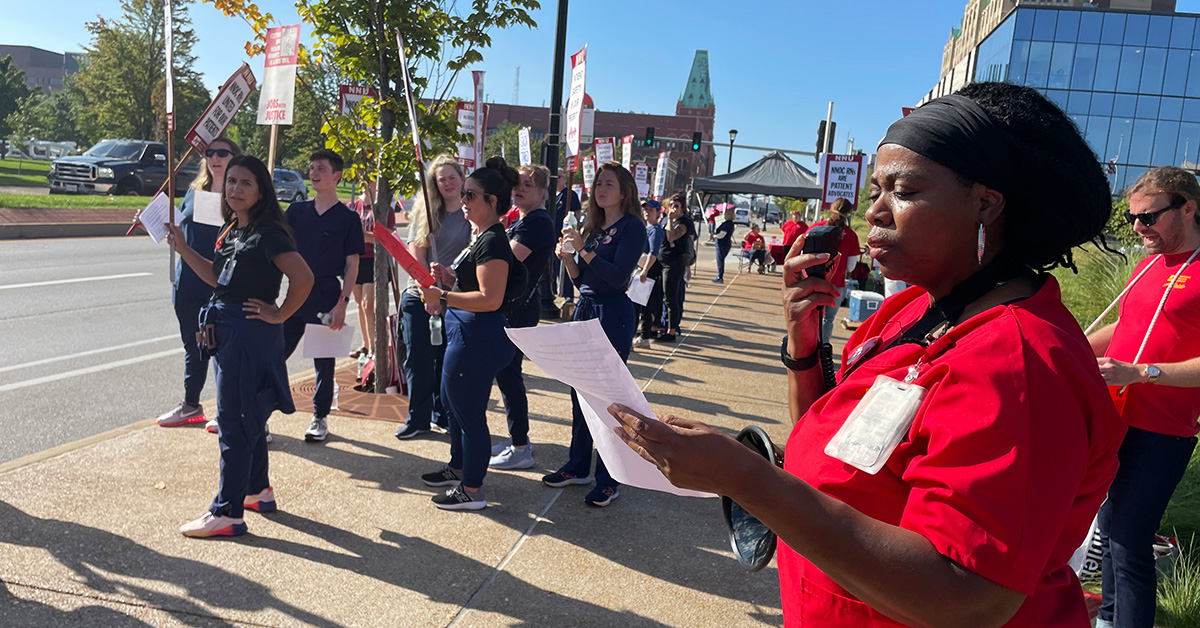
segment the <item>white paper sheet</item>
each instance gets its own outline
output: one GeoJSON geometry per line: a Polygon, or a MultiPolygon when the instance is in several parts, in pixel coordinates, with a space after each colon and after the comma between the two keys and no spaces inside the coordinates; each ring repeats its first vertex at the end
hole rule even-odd
{"type": "Polygon", "coordinates": [[[655,280],[649,278],[644,282],[640,282],[640,272],[634,275],[627,292],[628,297],[635,303],[641,306],[646,306],[650,297],[651,292],[655,284],[655,280]]]}
{"type": "Polygon", "coordinates": [[[355,330],[352,326],[343,326],[339,331],[333,331],[328,326],[313,324],[306,324],[304,335],[302,357],[311,359],[322,358],[342,358],[349,355],[350,347],[355,330]]]}
{"type": "Polygon", "coordinates": [[[621,403],[647,417],[656,417],[633,377],[605,335],[598,319],[554,325],[505,330],[521,351],[550,376],[576,389],[584,416],[596,446],[613,478],[622,484],[684,496],[717,497],[713,494],[678,488],[672,485],[655,466],[643,459],[625,444],[613,431],[619,425],[606,409],[611,403],[621,403]]]}
{"type": "MultiPolygon", "coordinates": [[[[139,214],[138,219],[155,243],[160,243],[165,239],[168,233],[167,228],[163,225],[169,220],[170,204],[165,193],[159,193],[139,214]]],[[[176,211],[174,215],[174,221],[177,226],[182,217],[180,212],[176,211]]]]}
{"type": "Polygon", "coordinates": [[[221,215],[221,197],[219,193],[200,190],[194,190],[192,203],[193,211],[193,221],[197,223],[220,227],[225,223],[221,215]]]}

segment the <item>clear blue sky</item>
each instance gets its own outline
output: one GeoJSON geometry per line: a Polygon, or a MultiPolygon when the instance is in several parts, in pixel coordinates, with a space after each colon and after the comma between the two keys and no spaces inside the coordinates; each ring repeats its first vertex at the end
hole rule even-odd
{"type": "MultiPolygon", "coordinates": [[[[915,102],[937,82],[943,45],[963,14],[965,0],[823,2],[816,0],[761,0],[753,3],[716,0],[597,1],[575,0],[569,10],[568,55],[588,43],[588,91],[599,109],[671,114],[682,92],[696,49],[708,49],[712,90],[716,106],[716,140],[726,141],[728,129],[739,129],[738,143],[812,151],[819,119],[824,119],[829,101],[834,101],[834,118],[838,124],[835,150],[844,151],[847,138],[855,137],[855,146],[870,152],[902,108],[915,102]]],[[[512,103],[516,70],[520,68],[519,104],[539,106],[549,102],[557,1],[545,0],[534,16],[539,27],[498,32],[478,69],[485,70],[485,89],[491,102],[512,103]]],[[[83,24],[98,15],[118,17],[118,0],[55,0],[52,12],[42,3],[4,0],[4,19],[0,21],[0,43],[35,46],[59,52],[80,50],[89,37],[83,24]]],[[[242,46],[250,37],[249,27],[239,19],[225,17],[209,5],[196,2],[190,10],[199,42],[194,51],[207,85],[213,90],[246,58],[242,46]]],[[[291,0],[259,0],[259,7],[273,14],[278,25],[300,22],[291,0]]],[[[736,149],[732,157],[734,170],[755,161],[762,153],[736,149]]],[[[466,98],[471,92],[469,74],[464,74],[453,93],[466,98]]],[[[1200,0],[1178,0],[1179,11],[1200,12],[1200,0]]],[[[718,172],[724,172],[728,149],[717,149],[718,172]]],[[[261,77],[262,57],[248,61],[261,77]]],[[[800,162],[811,169],[811,158],[800,162]]]]}

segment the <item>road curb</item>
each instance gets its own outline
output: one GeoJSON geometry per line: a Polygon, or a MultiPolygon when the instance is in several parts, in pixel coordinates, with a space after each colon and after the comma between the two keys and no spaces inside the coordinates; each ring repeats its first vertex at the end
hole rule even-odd
{"type": "MultiPolygon", "coordinates": [[[[129,223],[31,223],[27,224],[0,224],[0,240],[90,237],[113,237],[125,235],[129,228],[129,223]]],[[[144,232],[137,234],[145,236],[144,232]]]]}

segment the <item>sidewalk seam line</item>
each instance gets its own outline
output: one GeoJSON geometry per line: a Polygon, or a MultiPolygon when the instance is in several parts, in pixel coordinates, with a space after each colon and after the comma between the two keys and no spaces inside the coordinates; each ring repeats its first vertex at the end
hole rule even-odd
{"type": "Polygon", "coordinates": [[[219,621],[264,628],[275,628],[273,624],[266,624],[243,620],[229,618],[218,615],[178,609],[172,609],[162,606],[154,605],[143,601],[109,597],[104,595],[65,591],[50,587],[12,581],[0,578],[0,582],[16,587],[21,587],[51,593],[93,600],[111,604],[156,610],[173,615],[185,615],[189,616],[215,619],[219,621]]]}
{"type": "Polygon", "coordinates": [[[534,519],[526,530],[514,543],[510,549],[488,576],[480,585],[446,628],[454,628],[471,611],[493,581],[504,571],[508,564],[532,533],[539,523],[546,520],[545,515],[556,502],[559,496],[564,492],[565,488],[557,488],[541,511],[534,519]]]}
{"type": "Polygon", "coordinates": [[[655,379],[678,350],[682,347],[686,340],[696,329],[719,300],[736,281],[738,277],[736,275],[714,299],[687,332],[670,352],[663,360],[655,371],[651,375],[641,389],[644,392],[655,379]]]}

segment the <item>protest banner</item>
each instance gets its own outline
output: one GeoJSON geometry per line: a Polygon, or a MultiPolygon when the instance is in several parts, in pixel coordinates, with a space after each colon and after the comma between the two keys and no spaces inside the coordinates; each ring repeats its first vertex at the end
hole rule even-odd
{"type": "Polygon", "coordinates": [[[241,107],[256,86],[256,79],[248,64],[242,63],[241,67],[231,75],[218,91],[214,99],[186,135],[185,139],[196,152],[203,153],[211,142],[221,136],[231,123],[235,114],[241,107]]]}
{"type": "Polygon", "coordinates": [[[568,102],[566,126],[567,142],[567,156],[575,156],[579,154],[582,130],[582,110],[585,90],[586,70],[586,58],[587,44],[571,57],[571,79],[568,102]]]}
{"type": "MultiPolygon", "coordinates": [[[[459,101],[456,106],[457,132],[464,135],[471,135],[475,134],[476,120],[475,102],[459,101]]],[[[476,167],[476,146],[473,140],[463,143],[456,143],[456,161],[469,171],[476,167]]]]}
{"type": "Polygon", "coordinates": [[[822,154],[819,159],[819,182],[822,187],[822,209],[828,209],[837,198],[845,198],[853,204],[857,204],[858,193],[861,186],[865,184],[866,171],[863,167],[863,154],[850,155],[822,154]]]}
{"type": "Polygon", "coordinates": [[[597,164],[603,164],[611,161],[615,161],[615,138],[611,137],[605,138],[595,138],[594,141],[595,160],[597,164]]]}
{"type": "Polygon", "coordinates": [[[644,162],[639,162],[634,164],[634,176],[638,191],[639,197],[646,198],[649,194],[648,169],[648,164],[644,162]]]}
{"type": "Polygon", "coordinates": [[[474,151],[477,167],[481,167],[486,159],[484,154],[485,146],[486,114],[486,106],[484,102],[483,71],[471,71],[474,85],[474,108],[475,112],[473,133],[474,151]]]}
{"type": "Polygon", "coordinates": [[[597,160],[592,156],[587,156],[582,158],[583,168],[583,183],[584,189],[590,193],[596,174],[596,166],[597,160]]]}
{"type": "Polygon", "coordinates": [[[654,195],[656,199],[661,201],[665,192],[668,164],[668,151],[660,152],[656,168],[654,190],[654,195]]]}
{"type": "Polygon", "coordinates": [[[521,127],[518,132],[519,148],[519,161],[521,166],[531,165],[532,161],[530,135],[530,127],[521,127]]]}
{"type": "Polygon", "coordinates": [[[377,99],[377,91],[374,87],[359,85],[352,85],[342,84],[338,86],[338,110],[341,115],[349,116],[354,115],[355,110],[366,96],[373,99],[377,99]]]}
{"type": "Polygon", "coordinates": [[[293,120],[296,72],[298,56],[300,25],[293,25],[276,27],[268,29],[265,48],[264,77],[260,93],[257,124],[271,126],[270,140],[268,151],[268,168],[273,172],[276,156],[279,125],[291,125],[293,120]]]}
{"type": "Polygon", "coordinates": [[[624,167],[632,172],[632,161],[633,145],[634,135],[629,135],[622,138],[622,155],[621,162],[624,167]]]}
{"type": "Polygon", "coordinates": [[[415,258],[404,243],[382,224],[376,223],[372,233],[376,239],[396,261],[399,267],[422,286],[428,288],[434,284],[434,278],[415,258]]]}

